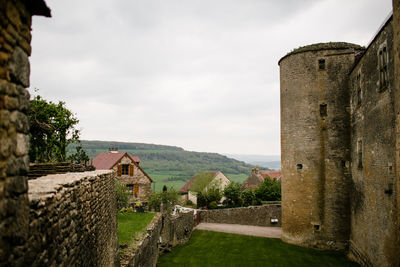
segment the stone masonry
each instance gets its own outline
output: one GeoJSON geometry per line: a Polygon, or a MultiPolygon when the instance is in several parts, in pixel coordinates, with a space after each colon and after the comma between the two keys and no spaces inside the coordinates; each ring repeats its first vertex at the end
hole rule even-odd
{"type": "Polygon", "coordinates": [[[22,262],[24,266],[55,266],[59,265],[72,266],[118,266],[118,247],[115,191],[114,187],[115,179],[115,173],[107,170],[89,172],[60,174],[44,176],[33,180],[29,180],[29,201],[30,207],[29,216],[28,239],[23,251],[24,256],[20,259],[15,259],[15,262],[22,262]]]}
{"type": "Polygon", "coordinates": [[[200,218],[200,222],[211,223],[233,224],[248,225],[270,227],[276,226],[277,227],[281,227],[281,204],[265,204],[267,205],[234,208],[224,209],[208,210],[204,210],[198,211],[200,218]],[[271,223],[271,219],[278,219],[277,223],[271,223]]]}
{"type": "Polygon", "coordinates": [[[358,262],[363,266],[400,266],[400,258],[397,254],[400,250],[400,148],[400,74],[400,5],[399,0],[393,0],[393,15],[386,19],[367,48],[345,43],[330,43],[310,45],[293,51],[280,60],[281,82],[281,135],[282,157],[282,240],[304,246],[345,250],[350,258],[358,262]]]}
{"type": "Polygon", "coordinates": [[[28,220],[29,210],[27,192],[27,179],[26,175],[29,167],[28,150],[29,144],[27,111],[29,107],[29,94],[25,88],[29,86],[30,67],[28,58],[31,53],[30,43],[31,39],[31,16],[36,15],[50,16],[50,11],[43,0],[22,1],[0,0],[0,141],[0,261],[0,266],[10,265],[15,260],[20,259],[24,256],[23,249],[28,237],[28,220]]]}

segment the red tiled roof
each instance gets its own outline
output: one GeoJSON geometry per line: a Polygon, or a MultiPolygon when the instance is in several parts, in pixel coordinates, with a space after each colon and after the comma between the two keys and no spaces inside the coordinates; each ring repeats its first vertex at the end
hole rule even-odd
{"type": "MultiPolygon", "coordinates": [[[[180,192],[188,192],[190,188],[190,186],[195,180],[198,175],[199,174],[194,175],[179,191],[180,192]]],[[[213,174],[214,178],[219,172],[220,171],[207,171],[203,173],[208,173],[213,174]]]]}
{"type": "Polygon", "coordinates": [[[267,176],[271,178],[272,179],[274,178],[279,179],[277,178],[281,177],[281,171],[259,171],[259,174],[261,174],[261,176],[265,179],[267,176]]]}
{"type": "Polygon", "coordinates": [[[97,156],[93,159],[92,163],[95,168],[99,170],[105,170],[112,169],[125,155],[129,157],[133,162],[137,163],[141,162],[138,156],[134,156],[132,157],[126,152],[102,152],[97,156]]]}

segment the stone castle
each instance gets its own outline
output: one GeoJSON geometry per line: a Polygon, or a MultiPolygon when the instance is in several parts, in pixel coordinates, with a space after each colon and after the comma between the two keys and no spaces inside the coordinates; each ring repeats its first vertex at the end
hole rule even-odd
{"type": "Polygon", "coordinates": [[[287,242],[309,247],[347,251],[350,257],[365,266],[400,266],[400,234],[400,53],[400,1],[393,0],[393,13],[384,23],[366,48],[351,43],[324,43],[311,45],[299,48],[289,53],[280,60],[281,114],[282,193],[282,239],[287,242]]]}

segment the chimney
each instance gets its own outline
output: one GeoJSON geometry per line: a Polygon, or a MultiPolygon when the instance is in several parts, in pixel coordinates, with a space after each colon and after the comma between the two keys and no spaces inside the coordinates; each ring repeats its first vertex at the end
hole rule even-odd
{"type": "Polygon", "coordinates": [[[109,148],[109,153],[118,153],[118,148],[116,147],[114,148],[109,148]]]}

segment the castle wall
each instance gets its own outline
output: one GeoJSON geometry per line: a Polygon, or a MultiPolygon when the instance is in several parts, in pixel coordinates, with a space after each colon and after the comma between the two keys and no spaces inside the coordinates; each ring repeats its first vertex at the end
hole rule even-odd
{"type": "MultiPolygon", "coordinates": [[[[29,167],[28,148],[29,144],[28,135],[29,127],[27,115],[29,104],[29,94],[25,88],[29,86],[30,67],[28,58],[31,53],[30,40],[31,16],[36,13],[29,11],[22,1],[0,0],[0,141],[0,259],[0,266],[7,266],[14,259],[19,259],[23,256],[22,249],[27,239],[28,219],[29,213],[27,191],[27,172],[29,167]]],[[[41,1],[30,1],[32,6],[41,1]]]]}
{"type": "Polygon", "coordinates": [[[282,239],[291,243],[322,248],[342,249],[346,247],[350,231],[349,197],[350,134],[349,115],[348,74],[354,62],[354,50],[360,50],[359,46],[344,43],[315,44],[292,53],[280,60],[281,101],[281,140],[282,174],[282,239]]]}
{"type": "MultiPolygon", "coordinates": [[[[397,244],[400,244],[400,0],[393,0],[393,33],[394,63],[394,92],[395,104],[396,124],[396,179],[394,187],[395,187],[397,198],[397,219],[396,223],[397,233],[397,244]]],[[[400,257],[397,257],[397,264],[395,261],[394,266],[400,266],[400,257]]]]}
{"type": "Polygon", "coordinates": [[[352,135],[351,142],[352,156],[351,221],[350,256],[365,264],[371,264],[375,266],[394,266],[394,260],[398,257],[399,245],[396,245],[397,232],[396,223],[397,200],[395,186],[396,155],[395,114],[394,90],[393,28],[391,19],[370,45],[350,75],[351,101],[351,115],[352,135]],[[380,75],[379,51],[383,51],[386,46],[387,56],[387,85],[383,87],[383,81],[380,75]]]}
{"type": "Polygon", "coordinates": [[[101,170],[90,172],[61,174],[44,176],[33,180],[29,180],[29,228],[24,230],[27,241],[22,251],[24,257],[14,260],[13,266],[20,266],[16,262],[22,262],[22,266],[118,266],[118,245],[115,192],[114,185],[115,173],[108,170],[101,170]]]}

